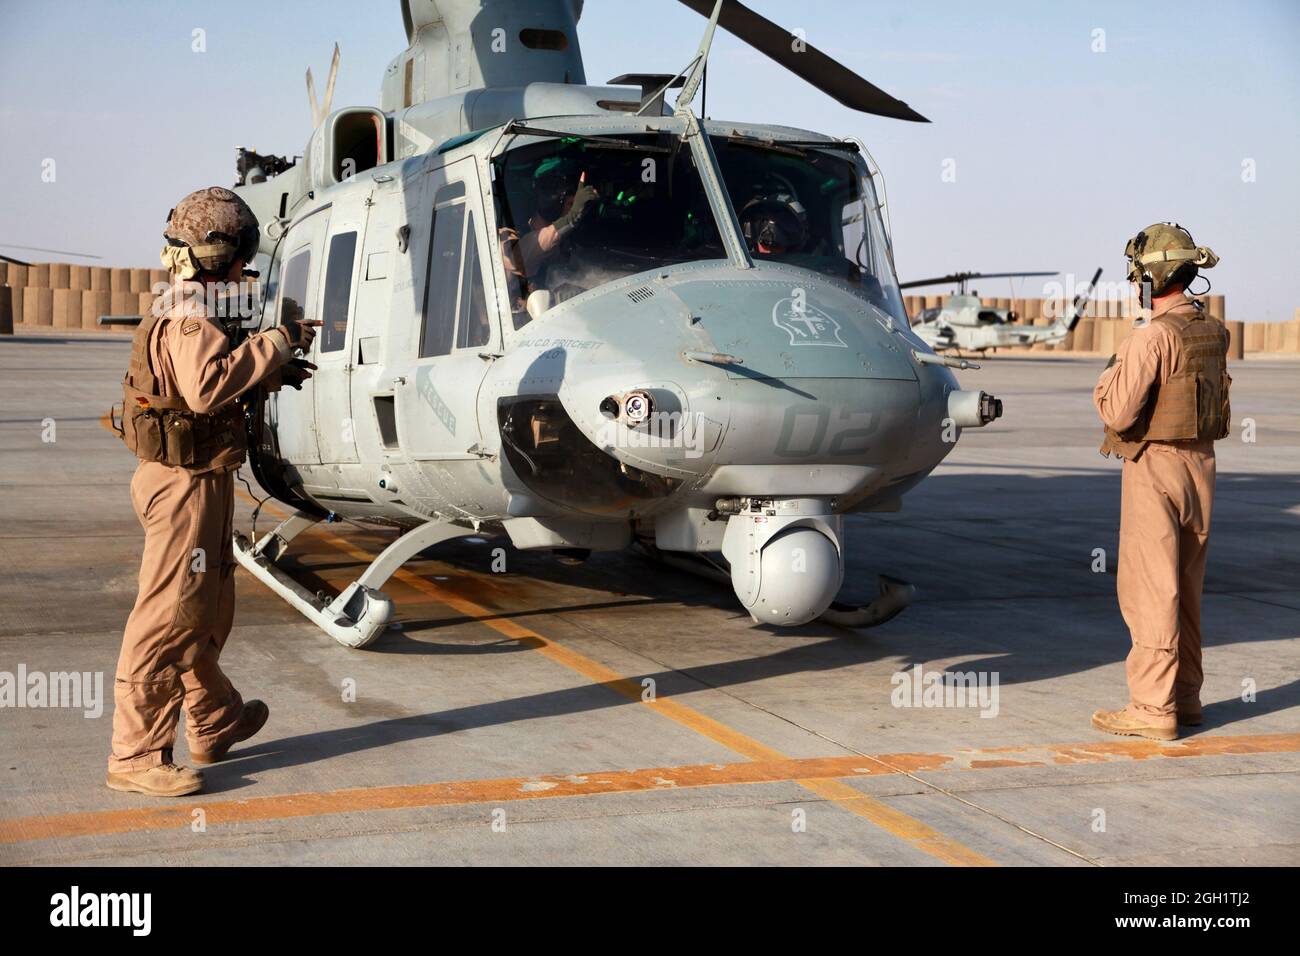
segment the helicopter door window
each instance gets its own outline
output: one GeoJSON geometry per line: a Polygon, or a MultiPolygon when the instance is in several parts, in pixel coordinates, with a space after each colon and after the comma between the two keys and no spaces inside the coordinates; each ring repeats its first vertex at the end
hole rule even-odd
{"type": "Polygon", "coordinates": [[[461,201],[435,209],[426,284],[420,353],[421,358],[448,354],[451,350],[456,314],[458,283],[461,272],[460,256],[464,235],[466,212],[465,202],[461,201]]]}
{"type": "Polygon", "coordinates": [[[345,344],[351,295],[352,277],[357,238],[356,231],[337,234],[331,240],[327,257],[320,348],[320,352],[333,352],[342,350],[345,344]]]}
{"type": "Polygon", "coordinates": [[[281,324],[290,321],[298,321],[306,318],[304,313],[311,255],[310,247],[305,247],[290,258],[284,270],[281,286],[281,298],[279,312],[279,320],[281,324]]]}
{"type": "Polygon", "coordinates": [[[464,269],[461,282],[461,298],[457,330],[456,348],[474,348],[486,345],[490,337],[490,324],[479,260],[477,235],[475,230],[473,210],[468,215],[464,269]]]}

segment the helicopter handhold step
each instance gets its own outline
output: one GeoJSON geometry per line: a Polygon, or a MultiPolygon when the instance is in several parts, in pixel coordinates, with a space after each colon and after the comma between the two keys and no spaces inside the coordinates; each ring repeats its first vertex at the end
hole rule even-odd
{"type": "Polygon", "coordinates": [[[819,620],[835,625],[852,628],[865,628],[878,626],[894,618],[910,605],[916,594],[917,587],[900,579],[881,574],[879,578],[879,598],[867,605],[855,606],[836,601],[820,616],[819,620]]]}
{"type": "Polygon", "coordinates": [[[335,598],[325,601],[291,577],[275,563],[285,552],[290,541],[316,520],[298,512],[284,521],[273,531],[255,544],[240,532],[234,532],[234,550],[237,562],[338,642],[350,648],[362,648],[375,641],[391,622],[394,608],[392,600],[379,589],[406,562],[425,549],[452,538],[473,534],[473,530],[438,521],[427,522],[401,536],[376,557],[358,579],[350,584],[335,598]]]}

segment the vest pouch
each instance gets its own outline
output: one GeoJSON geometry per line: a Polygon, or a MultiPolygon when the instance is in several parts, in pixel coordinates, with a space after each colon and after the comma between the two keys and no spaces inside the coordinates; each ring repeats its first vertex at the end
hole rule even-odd
{"type": "Polygon", "coordinates": [[[1216,410],[1219,416],[1218,420],[1211,424],[1211,433],[1207,436],[1213,440],[1218,440],[1228,437],[1231,425],[1231,416],[1229,392],[1232,381],[1231,377],[1225,369],[1222,374],[1222,388],[1218,398],[1216,410]]]}
{"type": "MultiPolygon", "coordinates": [[[[138,458],[144,461],[159,461],[163,458],[164,443],[161,419],[157,412],[150,409],[133,409],[130,415],[130,431],[134,436],[134,451],[138,458]]],[[[129,447],[131,442],[127,441],[129,447]]]]}
{"type": "Polygon", "coordinates": [[[1182,441],[1197,439],[1198,415],[1203,390],[1198,376],[1193,374],[1181,374],[1172,377],[1156,391],[1154,403],[1148,406],[1149,418],[1139,434],[1126,433],[1125,437],[1139,438],[1150,441],[1182,441]]]}
{"type": "Polygon", "coordinates": [[[191,466],[195,463],[195,446],[194,423],[190,416],[179,414],[168,414],[165,419],[166,463],[170,465],[191,466]]]}
{"type": "Polygon", "coordinates": [[[243,421],[243,412],[236,402],[209,417],[205,416],[196,422],[196,448],[197,464],[221,466],[240,463],[244,460],[247,445],[243,421]]]}

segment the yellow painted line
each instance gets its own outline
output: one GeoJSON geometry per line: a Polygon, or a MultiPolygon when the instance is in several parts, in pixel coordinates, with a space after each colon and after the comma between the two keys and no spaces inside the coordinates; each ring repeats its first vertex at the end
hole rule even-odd
{"type": "Polygon", "coordinates": [[[371,811],[505,803],[542,799],[793,782],[848,807],[861,802],[866,817],[886,827],[906,831],[914,843],[927,845],[929,853],[961,863],[976,863],[981,857],[957,853],[929,828],[870,799],[842,780],[925,771],[994,769],[1000,767],[1232,755],[1300,752],[1300,734],[1269,735],[1205,736],[1178,742],[1132,741],[1012,747],[942,753],[909,753],[751,761],[573,774],[441,782],[419,785],[372,787],[266,796],[240,800],[183,800],[133,809],[24,817],[0,821],[0,844],[185,828],[192,824],[194,808],[202,808],[208,825],[225,825],[371,811]]]}
{"type": "MultiPolygon", "coordinates": [[[[606,687],[629,700],[640,704],[752,760],[785,760],[789,757],[749,736],[672,699],[657,695],[646,700],[641,685],[593,660],[511,620],[504,619],[489,610],[403,568],[393,577],[509,638],[517,640],[551,660],[606,687]]],[[[921,822],[840,782],[799,780],[800,785],[849,812],[859,816],[926,853],[952,865],[994,866],[995,862],[921,822]]],[[[366,564],[373,560],[372,554],[316,526],[313,537],[366,564]]]]}

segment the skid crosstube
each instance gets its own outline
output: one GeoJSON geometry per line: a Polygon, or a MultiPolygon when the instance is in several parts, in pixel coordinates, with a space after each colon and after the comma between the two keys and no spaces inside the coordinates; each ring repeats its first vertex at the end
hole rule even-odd
{"type": "Polygon", "coordinates": [[[239,531],[234,533],[234,552],[238,563],[338,642],[348,647],[359,648],[369,645],[385,630],[393,614],[393,602],[380,589],[403,564],[425,549],[452,538],[474,534],[473,530],[441,521],[427,522],[399,537],[374,559],[359,578],[350,584],[333,600],[323,600],[285,573],[277,564],[296,536],[319,521],[314,515],[297,511],[255,544],[239,531]]]}

